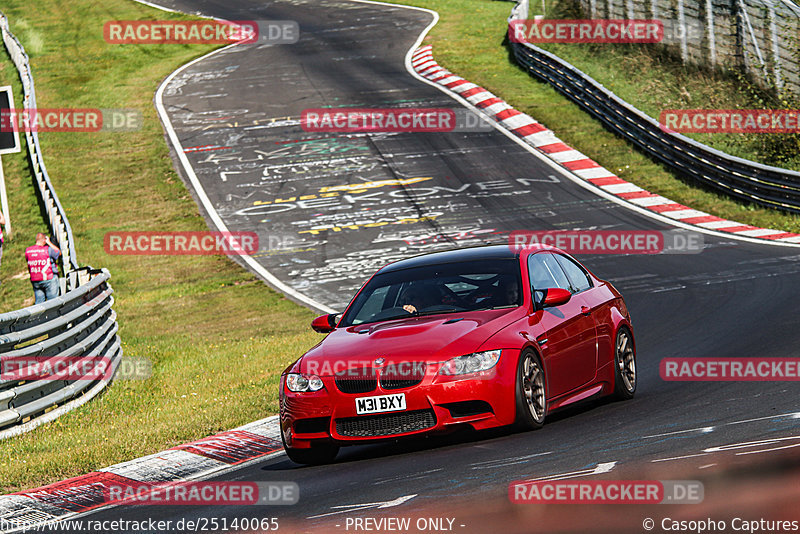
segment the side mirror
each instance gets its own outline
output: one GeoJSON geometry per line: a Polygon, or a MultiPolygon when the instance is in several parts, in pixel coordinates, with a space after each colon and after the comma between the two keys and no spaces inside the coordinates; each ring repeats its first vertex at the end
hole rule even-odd
{"type": "Polygon", "coordinates": [[[541,306],[546,307],[553,307],[562,305],[569,301],[571,297],[570,291],[560,288],[548,288],[541,306]]]}
{"type": "Polygon", "coordinates": [[[328,333],[334,330],[336,325],[337,315],[335,314],[327,314],[318,317],[313,320],[311,324],[312,329],[317,332],[322,333],[328,333]]]}

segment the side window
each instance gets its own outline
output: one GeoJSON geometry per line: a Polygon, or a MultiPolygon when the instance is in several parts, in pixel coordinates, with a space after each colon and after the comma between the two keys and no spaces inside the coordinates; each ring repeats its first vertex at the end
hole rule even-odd
{"type": "Polygon", "coordinates": [[[571,290],[570,282],[563,270],[559,265],[554,254],[548,253],[542,253],[537,256],[542,256],[543,262],[556,283],[556,287],[562,288],[567,290],[571,290]]]}
{"type": "Polygon", "coordinates": [[[571,291],[575,293],[589,289],[592,285],[591,280],[583,268],[572,260],[560,254],[554,254],[555,257],[566,273],[572,287],[571,291]]]}
{"type": "Polygon", "coordinates": [[[535,302],[538,304],[543,295],[543,290],[550,288],[557,287],[570,290],[570,285],[563,271],[553,256],[549,252],[535,254],[530,256],[528,261],[529,275],[535,302]]]}

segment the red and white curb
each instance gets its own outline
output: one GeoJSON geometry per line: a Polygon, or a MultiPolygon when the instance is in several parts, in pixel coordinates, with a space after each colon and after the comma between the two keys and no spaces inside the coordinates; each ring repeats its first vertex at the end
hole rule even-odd
{"type": "Polygon", "coordinates": [[[527,143],[579,178],[627,202],[687,225],[691,225],[708,230],[723,232],[741,237],[756,238],[777,242],[800,243],[800,234],[785,232],[780,230],[760,228],[720,218],[675,202],[662,196],[651,193],[621,178],[563,142],[550,130],[529,116],[514,109],[500,98],[485,89],[458,76],[440,66],[433,58],[432,46],[418,47],[411,57],[411,66],[421,77],[448,89],[470,103],[527,143]]]}
{"type": "Polygon", "coordinates": [[[139,487],[142,483],[158,487],[158,485],[206,478],[219,473],[255,460],[262,460],[283,453],[278,417],[272,416],[240,427],[157,453],[42,487],[0,497],[0,525],[5,533],[33,529],[40,525],[77,516],[94,509],[114,505],[106,499],[109,485],[139,487]]]}

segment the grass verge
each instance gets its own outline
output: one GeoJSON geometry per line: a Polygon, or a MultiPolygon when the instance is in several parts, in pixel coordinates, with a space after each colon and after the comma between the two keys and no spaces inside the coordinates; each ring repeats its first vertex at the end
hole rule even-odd
{"type": "MultiPolygon", "coordinates": [[[[442,18],[423,43],[434,45],[434,57],[442,65],[456,74],[484,87],[551,129],[564,141],[624,179],[648,190],[694,208],[725,218],[756,226],[800,232],[800,216],[787,214],[734,200],[679,177],[635,150],[630,144],[610,132],[547,84],[540,82],[516,65],[505,43],[506,23],[513,3],[493,0],[421,0],[402,3],[436,10],[442,18]]],[[[647,46],[588,45],[545,45],[548,49],[587,73],[616,94],[657,119],[661,109],[674,108],[755,109],[781,105],[736,77],[684,66],[670,56],[647,46]]],[[[784,136],[783,141],[765,134],[747,136],[706,134],[696,136],[700,141],[745,158],[800,169],[800,152],[796,137],[784,136]],[[782,161],[776,161],[774,156],[780,150],[782,161]]],[[[563,2],[548,4],[548,18],[576,18],[563,2]]]]}
{"type": "MultiPolygon", "coordinates": [[[[144,126],[140,131],[125,133],[42,133],[40,137],[49,173],[73,228],[79,262],[111,270],[124,354],[149,358],[153,362],[154,375],[147,381],[120,381],[87,405],[27,434],[0,442],[0,492],[6,493],[45,484],[203,437],[277,412],[277,382],[281,370],[320,338],[307,327],[313,314],[283,298],[226,257],[200,256],[108,256],[103,249],[103,235],[110,230],[207,230],[194,202],[174,170],[152,100],[159,82],[179,66],[215,48],[207,45],[109,45],[102,38],[103,23],[108,20],[184,18],[124,0],[63,0],[55,10],[47,0],[9,0],[2,7],[31,58],[39,107],[135,108],[144,114],[144,126]]],[[[4,249],[0,291],[3,312],[21,307],[33,296],[23,257],[24,248],[33,242],[33,233],[45,227],[36,204],[30,170],[24,154],[3,157],[9,189],[14,236],[4,249]]],[[[12,62],[3,54],[0,73],[21,101],[21,88],[12,62]]]]}

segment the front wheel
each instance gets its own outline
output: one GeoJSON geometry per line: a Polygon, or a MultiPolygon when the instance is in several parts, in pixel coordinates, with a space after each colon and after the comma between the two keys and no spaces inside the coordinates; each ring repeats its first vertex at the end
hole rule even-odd
{"type": "Polygon", "coordinates": [[[636,388],[637,383],[635,353],[633,338],[628,328],[622,326],[618,332],[615,347],[615,386],[614,397],[621,400],[625,400],[633,398],[636,388]]]}
{"type": "Polygon", "coordinates": [[[281,436],[285,452],[290,460],[297,464],[310,465],[321,465],[333,462],[339,451],[339,447],[328,443],[319,444],[307,449],[291,448],[286,445],[286,441],[283,431],[281,427],[281,436]]]}
{"type": "Polygon", "coordinates": [[[546,402],[545,380],[544,369],[537,355],[529,350],[522,354],[518,363],[516,385],[516,425],[520,428],[526,430],[533,430],[543,427],[547,407],[546,402]]]}

